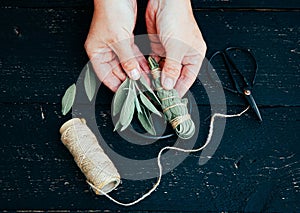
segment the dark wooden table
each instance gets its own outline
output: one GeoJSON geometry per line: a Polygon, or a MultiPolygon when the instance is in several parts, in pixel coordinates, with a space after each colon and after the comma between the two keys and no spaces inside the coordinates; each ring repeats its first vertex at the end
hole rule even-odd
{"type": "MultiPolygon", "coordinates": [[[[0,116],[1,120],[0,131],[1,144],[0,183],[1,188],[0,205],[1,210],[93,210],[160,211],[275,211],[285,212],[300,211],[300,161],[299,134],[300,100],[299,95],[300,65],[300,4],[298,0],[235,1],[211,0],[192,1],[196,18],[208,46],[207,57],[215,51],[230,46],[239,46],[251,48],[256,56],[259,67],[254,93],[264,120],[261,124],[256,121],[254,114],[250,111],[240,118],[228,119],[222,141],[216,152],[207,164],[199,166],[198,162],[200,154],[188,156],[182,164],[164,176],[161,184],[155,193],[138,205],[130,207],[119,207],[104,197],[94,195],[89,188],[82,173],[78,169],[69,153],[60,141],[59,126],[72,116],[62,116],[60,111],[62,95],[67,87],[77,79],[81,70],[88,60],[83,47],[93,10],[91,1],[82,0],[52,1],[17,0],[9,1],[0,1],[0,116]]],[[[155,179],[139,181],[125,180],[111,195],[125,202],[137,199],[151,187],[155,179]]],[[[111,120],[101,121],[110,111],[111,93],[104,89],[106,97],[98,93],[96,112],[99,128],[107,128],[108,137],[111,135],[111,120]]],[[[209,117],[210,107],[205,91],[199,83],[192,87],[202,118],[209,117]]],[[[142,148],[130,146],[124,149],[124,155],[133,156],[139,151],[145,158],[155,155],[164,142],[157,145],[142,148]]],[[[228,113],[241,111],[246,106],[242,99],[226,94],[228,113]]],[[[143,17],[146,1],[139,2],[139,11],[136,34],[146,34],[143,17]]],[[[198,145],[204,140],[207,134],[209,120],[202,119],[198,145]]],[[[118,145],[116,141],[111,137],[111,143],[118,145]]]]}

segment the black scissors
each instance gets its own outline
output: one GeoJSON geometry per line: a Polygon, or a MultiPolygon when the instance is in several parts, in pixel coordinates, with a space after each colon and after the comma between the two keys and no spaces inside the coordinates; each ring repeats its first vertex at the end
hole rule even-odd
{"type": "Polygon", "coordinates": [[[256,74],[258,69],[258,66],[255,58],[253,54],[250,49],[248,49],[237,47],[229,47],[222,51],[218,51],[213,54],[209,60],[210,64],[214,58],[219,55],[221,56],[227,70],[230,78],[233,84],[233,90],[232,88],[228,88],[223,86],[223,88],[231,92],[242,95],[244,96],[251,107],[255,112],[259,120],[262,121],[262,118],[259,110],[253,96],[252,95],[252,90],[255,83],[256,74]],[[242,73],[234,62],[231,56],[230,52],[243,52],[243,53],[248,55],[254,66],[254,70],[253,79],[252,81],[249,81],[242,73]]]}

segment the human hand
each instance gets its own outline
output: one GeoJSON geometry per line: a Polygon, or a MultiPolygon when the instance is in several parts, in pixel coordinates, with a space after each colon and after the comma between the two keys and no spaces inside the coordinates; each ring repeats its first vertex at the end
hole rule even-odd
{"type": "Polygon", "coordinates": [[[161,81],[163,88],[169,90],[175,88],[181,97],[185,94],[192,85],[198,74],[206,52],[206,45],[193,15],[191,4],[189,0],[149,0],[146,12],[146,19],[147,29],[151,43],[151,47],[154,55],[161,57],[166,57],[161,76],[161,81]]]}
{"type": "Polygon", "coordinates": [[[100,80],[102,82],[114,92],[118,89],[119,85],[126,79],[126,74],[134,80],[139,79],[142,72],[142,70],[147,70],[147,61],[134,43],[133,36],[133,32],[136,21],[137,9],[136,0],[94,0],[94,13],[89,32],[85,44],[85,49],[91,61],[96,74],[100,80]]]}

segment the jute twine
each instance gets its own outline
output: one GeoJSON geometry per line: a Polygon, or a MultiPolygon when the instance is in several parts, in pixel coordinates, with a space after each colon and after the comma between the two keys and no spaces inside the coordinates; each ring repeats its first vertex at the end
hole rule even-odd
{"type": "Polygon", "coordinates": [[[73,156],[76,163],[86,177],[88,184],[92,186],[93,190],[96,188],[100,190],[94,190],[96,194],[102,195],[108,193],[114,189],[119,185],[120,181],[120,176],[112,161],[108,157],[100,146],[96,138],[96,137],[88,127],[84,119],[74,118],[64,123],[60,129],[62,143],[66,146],[73,156]]]}
{"type": "Polygon", "coordinates": [[[116,169],[100,147],[95,145],[96,139],[94,135],[88,128],[83,120],[77,119],[72,119],[62,126],[61,131],[63,141],[73,155],[77,164],[86,176],[90,185],[96,194],[102,194],[115,203],[124,206],[133,206],[152,194],[158,187],[162,179],[163,171],[161,160],[162,153],[167,150],[173,150],[188,153],[198,152],[204,149],[210,142],[212,138],[214,130],[214,122],[216,118],[227,118],[238,117],[245,113],[250,108],[248,107],[240,113],[231,115],[216,113],[211,117],[209,132],[206,141],[203,146],[196,149],[185,150],[181,148],[168,146],[161,149],[158,155],[157,160],[159,171],[159,175],[157,180],[153,187],[146,193],[138,199],[132,202],[126,203],[120,202],[107,194],[116,187],[120,182],[120,177],[116,169]],[[90,155],[92,149],[100,150],[94,153],[96,155],[90,155]],[[110,162],[107,164],[102,162],[110,162]]]}

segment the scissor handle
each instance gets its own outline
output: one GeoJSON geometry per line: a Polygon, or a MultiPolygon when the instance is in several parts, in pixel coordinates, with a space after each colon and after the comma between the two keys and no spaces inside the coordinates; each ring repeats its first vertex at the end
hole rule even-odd
{"type": "Polygon", "coordinates": [[[223,87],[227,90],[234,93],[238,93],[242,94],[247,90],[251,90],[253,86],[255,83],[256,74],[258,69],[258,66],[255,58],[253,53],[252,53],[250,49],[247,49],[239,47],[229,47],[222,51],[218,51],[213,54],[209,60],[210,63],[216,55],[221,55],[224,62],[230,78],[233,83],[235,90],[234,89],[223,87]],[[244,52],[250,55],[250,60],[252,60],[254,65],[254,75],[251,84],[248,80],[239,70],[231,58],[228,53],[232,50],[236,50],[239,51],[244,52]],[[246,87],[242,88],[239,85],[239,84],[236,79],[233,75],[233,69],[234,69],[236,73],[240,75],[240,76],[243,80],[246,87]]]}
{"type": "MultiPolygon", "coordinates": [[[[232,50],[235,50],[243,52],[249,54],[250,58],[253,62],[254,66],[254,74],[253,79],[251,83],[251,87],[252,86],[255,84],[256,76],[258,69],[258,65],[255,57],[252,51],[250,51],[252,50],[248,48],[236,47],[229,47],[227,48],[226,48],[224,52],[225,52],[225,54],[232,50]]],[[[236,67],[235,68],[241,75],[242,76],[243,76],[237,68],[234,63],[228,55],[228,59],[231,60],[231,64],[234,66],[236,67]]],[[[246,78],[243,79],[250,84],[246,78]]]]}

